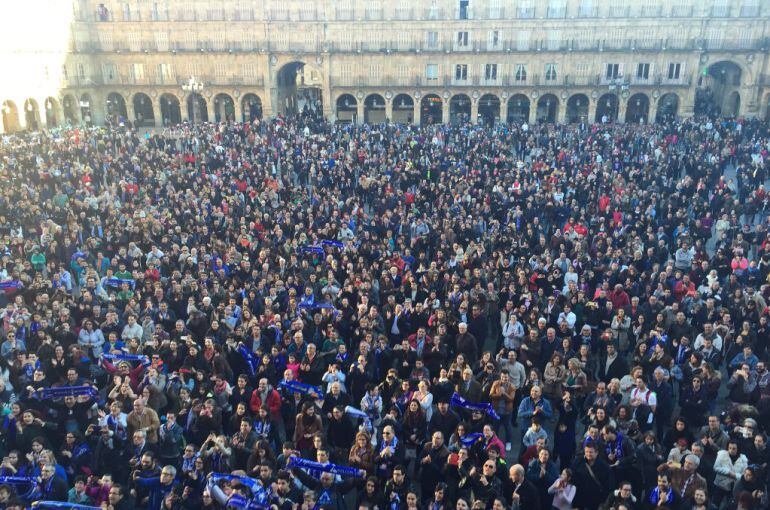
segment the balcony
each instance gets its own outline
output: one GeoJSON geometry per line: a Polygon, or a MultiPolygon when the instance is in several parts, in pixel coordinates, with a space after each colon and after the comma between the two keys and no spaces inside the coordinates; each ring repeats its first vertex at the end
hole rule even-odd
{"type": "Polygon", "coordinates": [[[660,17],[662,13],[662,7],[658,5],[643,5],[641,8],[639,13],[640,17],[660,17]]]}
{"type": "Polygon", "coordinates": [[[414,15],[414,10],[407,8],[397,8],[394,13],[394,20],[409,20],[413,19],[414,15]]]}
{"type": "Polygon", "coordinates": [[[666,75],[662,75],[658,74],[656,77],[656,82],[662,85],[669,86],[675,86],[690,87],[692,75],[688,74],[683,74],[676,78],[670,78],[666,75]]]}
{"type": "Polygon", "coordinates": [[[745,5],[741,6],[739,13],[740,17],[755,17],[759,16],[760,10],[758,3],[757,5],[745,5]]]}
{"type": "Polygon", "coordinates": [[[674,5],[671,9],[671,17],[692,17],[694,9],[690,6],[674,5]]]}
{"type": "Polygon", "coordinates": [[[81,76],[73,76],[67,77],[63,79],[63,88],[89,87],[98,86],[105,84],[101,75],[83,75],[81,76]]]}
{"type": "Polygon", "coordinates": [[[318,20],[318,16],[317,11],[313,10],[300,10],[297,14],[297,19],[300,21],[314,21],[318,20]]]}
{"type": "Polygon", "coordinates": [[[550,19],[561,19],[566,17],[566,11],[567,13],[566,7],[561,6],[559,7],[552,7],[548,6],[546,16],[550,19]]]}
{"type": "Polygon", "coordinates": [[[378,21],[382,20],[384,16],[384,12],[382,8],[375,9],[371,8],[365,11],[365,20],[370,21],[378,21]]]}
{"type": "Polygon", "coordinates": [[[729,17],[731,13],[731,9],[729,5],[714,5],[711,10],[711,17],[729,17]]]}
{"type": "Polygon", "coordinates": [[[341,21],[350,21],[354,20],[354,9],[336,9],[336,20],[341,21]]]}
{"type": "Polygon", "coordinates": [[[582,6],[582,5],[578,8],[577,17],[580,18],[594,18],[598,16],[598,8],[593,6],[582,6]]]}
{"type": "Polygon", "coordinates": [[[614,18],[624,18],[629,16],[630,11],[628,6],[611,6],[608,13],[609,17],[614,18]]]}
{"type": "Polygon", "coordinates": [[[429,8],[423,10],[422,16],[424,20],[441,20],[446,19],[446,14],[443,9],[435,8],[429,8]]]}
{"type": "Polygon", "coordinates": [[[519,19],[533,19],[535,16],[535,8],[531,7],[525,8],[521,7],[516,9],[516,17],[519,19]]]}

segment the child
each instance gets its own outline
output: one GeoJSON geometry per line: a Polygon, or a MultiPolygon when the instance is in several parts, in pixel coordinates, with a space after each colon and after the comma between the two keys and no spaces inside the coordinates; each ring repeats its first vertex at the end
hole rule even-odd
{"type": "Polygon", "coordinates": [[[87,505],[90,505],[91,499],[86,492],[86,480],[84,476],[80,475],[74,478],[74,486],[68,490],[68,503],[87,505]]]}
{"type": "Polygon", "coordinates": [[[548,439],[548,433],[541,427],[540,420],[537,416],[533,416],[532,419],[531,426],[529,427],[524,435],[523,442],[525,447],[529,447],[535,444],[539,438],[543,438],[548,439]]]}

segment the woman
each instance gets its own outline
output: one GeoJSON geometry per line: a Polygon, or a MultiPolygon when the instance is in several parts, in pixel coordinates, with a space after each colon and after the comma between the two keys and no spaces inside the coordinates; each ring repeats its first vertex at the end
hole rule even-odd
{"type": "Polygon", "coordinates": [[[636,447],[636,454],[639,461],[642,478],[644,487],[651,487],[655,485],[657,478],[657,469],[666,459],[662,447],[657,443],[655,433],[649,430],[644,436],[643,442],[636,447]]]}
{"type": "Polygon", "coordinates": [[[558,510],[572,510],[572,502],[575,496],[576,491],[576,487],[571,483],[572,473],[571,469],[564,469],[561,474],[561,475],[548,489],[548,494],[553,495],[552,508],[558,510]]]}
{"type": "Polygon", "coordinates": [[[567,363],[567,372],[563,386],[563,390],[568,391],[572,394],[576,401],[580,402],[587,393],[588,378],[582,368],[580,361],[576,358],[571,358],[567,363]]]}
{"type": "Polygon", "coordinates": [[[267,442],[274,451],[276,452],[279,440],[278,433],[278,428],[271,416],[267,406],[262,406],[258,411],[258,415],[253,423],[253,430],[259,440],[267,442]]]}
{"type": "Polygon", "coordinates": [[[301,412],[296,416],[294,438],[293,438],[296,448],[301,451],[308,450],[312,445],[312,439],[315,433],[323,433],[323,428],[321,418],[315,414],[315,405],[311,402],[305,402],[302,406],[301,412]]]}
{"type": "Polygon", "coordinates": [[[370,476],[365,483],[363,491],[357,491],[356,508],[379,508],[383,509],[387,508],[384,499],[384,495],[381,491],[376,477],[370,476]]]}
{"type": "Polygon", "coordinates": [[[455,453],[459,452],[459,450],[466,446],[462,441],[462,440],[468,433],[465,423],[461,422],[456,426],[455,430],[450,437],[447,446],[451,453],[455,453]]]}
{"type": "Polygon", "coordinates": [[[407,450],[413,450],[418,451],[426,440],[427,430],[427,422],[425,414],[417,400],[411,400],[403,419],[403,434],[406,438],[405,443],[407,450]]]}
{"type": "Polygon", "coordinates": [[[625,311],[623,308],[619,308],[613,318],[611,325],[612,336],[618,347],[619,352],[625,356],[630,351],[631,347],[629,331],[631,326],[631,319],[625,315],[625,311]]]}
{"type": "Polygon", "coordinates": [[[374,450],[369,437],[365,432],[357,432],[354,443],[351,447],[348,457],[348,462],[351,467],[364,470],[369,474],[373,473],[374,463],[374,450]]]}
{"type": "MultiPolygon", "coordinates": [[[[462,446],[456,454],[450,455],[444,468],[444,473],[449,494],[448,495],[450,500],[458,500],[458,508],[460,508],[459,504],[459,500],[470,501],[472,481],[470,475],[471,471],[474,467],[472,462],[469,457],[468,447],[462,446]]],[[[467,503],[464,508],[468,509],[467,503]]]]}
{"type": "Polygon", "coordinates": [[[708,493],[706,489],[702,489],[696,489],[692,497],[681,505],[681,510],[716,510],[717,506],[710,502],[708,497],[708,493]]]}
{"type": "Polygon", "coordinates": [[[503,342],[505,348],[509,350],[518,350],[525,335],[523,325],[519,322],[515,313],[511,313],[508,320],[502,328],[503,342]]]}
{"type": "Polygon", "coordinates": [[[418,391],[414,393],[413,398],[418,401],[425,414],[426,419],[429,423],[433,413],[432,403],[433,405],[433,396],[430,391],[428,382],[425,379],[418,382],[418,391]]]}
{"type": "Polygon", "coordinates": [[[561,353],[555,352],[552,356],[550,362],[546,367],[543,374],[544,381],[543,390],[543,395],[552,402],[557,402],[561,400],[562,392],[562,385],[566,379],[567,375],[567,370],[563,364],[563,359],[561,353]]]}
{"type": "Polygon", "coordinates": [[[667,452],[674,448],[680,439],[687,441],[687,445],[691,445],[693,441],[693,436],[687,426],[685,419],[682,417],[678,417],[674,423],[674,427],[668,430],[665,435],[662,444],[664,451],[667,452]]]}

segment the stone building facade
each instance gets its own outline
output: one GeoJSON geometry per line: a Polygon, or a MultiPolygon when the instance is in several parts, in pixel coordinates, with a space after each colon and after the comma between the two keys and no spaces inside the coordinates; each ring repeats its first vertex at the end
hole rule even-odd
{"type": "Polygon", "coordinates": [[[767,117],[770,96],[770,0],[422,0],[332,0],[70,0],[69,38],[64,48],[48,49],[61,57],[61,68],[45,68],[50,84],[4,95],[0,84],[4,131],[47,125],[127,119],[147,127],[184,121],[247,120],[311,107],[336,120],[358,122],[448,122],[467,117],[474,121],[591,121],[648,122],[667,116],[691,116],[704,108],[703,97],[725,114],[767,117]]]}

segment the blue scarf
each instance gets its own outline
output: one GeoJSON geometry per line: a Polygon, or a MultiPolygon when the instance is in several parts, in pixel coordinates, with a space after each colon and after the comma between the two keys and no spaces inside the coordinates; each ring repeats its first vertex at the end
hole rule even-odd
{"type": "Polygon", "coordinates": [[[267,438],[271,430],[271,424],[268,418],[266,421],[258,420],[254,423],[254,430],[257,436],[267,438]]]}
{"type": "Polygon", "coordinates": [[[340,249],[344,249],[344,245],[343,243],[339,241],[329,240],[326,239],[321,241],[322,246],[328,246],[340,249]]]}
{"type": "Polygon", "coordinates": [[[131,279],[111,278],[105,279],[105,285],[110,287],[117,288],[121,288],[124,283],[128,284],[131,289],[135,289],[135,280],[131,279]]]}
{"type": "Polygon", "coordinates": [[[244,344],[238,344],[237,351],[242,355],[246,362],[252,376],[256,376],[257,369],[260,363],[252,351],[250,351],[244,344]]]}
{"type": "Polygon", "coordinates": [[[483,437],[483,433],[470,433],[472,434],[467,434],[459,438],[460,443],[467,447],[471,446],[483,437]]]}
{"type": "Polygon", "coordinates": [[[618,430],[616,437],[615,444],[609,443],[606,446],[606,454],[609,456],[614,451],[616,460],[620,460],[623,456],[622,439],[622,433],[618,430]]]}
{"type": "Polygon", "coordinates": [[[151,361],[149,357],[145,355],[125,354],[103,354],[103,358],[108,360],[134,362],[138,361],[145,367],[151,365],[151,361]]]}
{"type": "Polygon", "coordinates": [[[479,411],[488,415],[495,420],[499,420],[500,416],[495,412],[491,403],[474,403],[468,401],[457,393],[454,393],[449,401],[451,405],[459,407],[472,411],[479,411]]]}
{"type": "Polygon", "coordinates": [[[98,391],[95,387],[89,386],[63,386],[59,387],[45,388],[35,392],[35,394],[40,400],[65,398],[67,396],[80,396],[85,395],[93,397],[98,397],[98,391]]]}
{"type": "Polygon", "coordinates": [[[392,447],[392,450],[395,452],[398,446],[398,440],[397,438],[394,434],[389,444],[387,442],[383,441],[380,451],[380,455],[382,455],[384,451],[387,447],[392,447]]]}
{"type": "Polygon", "coordinates": [[[21,289],[24,287],[23,283],[18,280],[13,280],[9,281],[0,282],[0,290],[15,290],[21,289]]]}
{"type": "Polygon", "coordinates": [[[322,246],[312,245],[303,245],[305,246],[300,246],[299,249],[300,253],[314,253],[323,254],[324,250],[322,246]]]}
{"type": "Polygon", "coordinates": [[[54,509],[52,508],[60,509],[58,508],[69,510],[101,510],[101,507],[91,506],[71,503],[55,501],[37,501],[32,503],[32,509],[54,509]]]}
{"type": "Polygon", "coordinates": [[[290,457],[288,465],[289,468],[297,468],[309,470],[315,470],[341,476],[346,476],[358,478],[363,478],[365,475],[361,473],[363,471],[356,468],[329,463],[324,464],[306,459],[295,457],[290,457]]]}
{"type": "Polygon", "coordinates": [[[126,439],[126,431],[123,425],[116,419],[110,414],[107,418],[107,424],[113,431],[115,436],[120,439],[126,439]]]}
{"type": "MultiPolygon", "coordinates": [[[[650,493],[649,500],[653,505],[657,505],[660,499],[660,489],[657,485],[650,493]]],[[[669,488],[667,493],[666,502],[668,504],[672,503],[674,498],[673,489],[669,488]]]]}
{"type": "Polygon", "coordinates": [[[297,381],[282,381],[279,383],[279,387],[283,388],[293,393],[298,393],[304,395],[309,395],[314,392],[319,397],[323,395],[323,392],[321,388],[297,381]]]}

